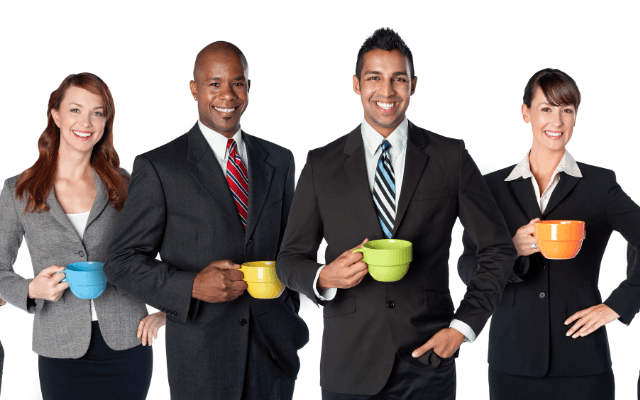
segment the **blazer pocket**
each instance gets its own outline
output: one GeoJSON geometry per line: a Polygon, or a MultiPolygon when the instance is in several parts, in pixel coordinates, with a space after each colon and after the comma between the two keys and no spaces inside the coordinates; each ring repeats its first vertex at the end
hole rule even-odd
{"type": "Polygon", "coordinates": [[[451,313],[454,311],[454,307],[450,293],[442,292],[428,291],[424,290],[425,301],[428,311],[433,312],[437,311],[451,313]]]}
{"type": "Polygon", "coordinates": [[[442,189],[440,190],[433,190],[420,192],[416,193],[416,200],[420,200],[433,199],[449,197],[450,195],[450,190],[448,189],[442,189]]]}
{"type": "Polygon", "coordinates": [[[352,313],[354,313],[356,309],[356,298],[353,296],[337,300],[335,300],[329,304],[324,307],[324,319],[335,317],[352,313]]]}
{"type": "Polygon", "coordinates": [[[575,308],[580,310],[588,308],[595,305],[601,304],[602,300],[599,291],[596,287],[591,286],[578,288],[573,289],[572,294],[573,299],[575,308]]]}
{"type": "Polygon", "coordinates": [[[499,306],[506,307],[514,307],[515,303],[515,298],[516,288],[510,285],[507,285],[504,290],[501,297],[499,302],[498,303],[499,306]]]}

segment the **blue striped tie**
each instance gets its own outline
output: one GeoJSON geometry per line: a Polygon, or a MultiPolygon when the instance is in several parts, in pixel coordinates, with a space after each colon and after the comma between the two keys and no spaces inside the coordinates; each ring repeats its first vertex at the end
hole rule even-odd
{"type": "Polygon", "coordinates": [[[383,232],[387,238],[391,238],[396,216],[396,196],[395,177],[389,154],[391,144],[385,139],[380,145],[382,152],[379,158],[375,174],[373,194],[374,202],[376,206],[376,210],[383,232]]]}

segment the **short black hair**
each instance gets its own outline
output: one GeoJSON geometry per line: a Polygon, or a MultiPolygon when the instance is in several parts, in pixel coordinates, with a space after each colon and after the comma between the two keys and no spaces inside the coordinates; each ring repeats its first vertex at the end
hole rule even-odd
{"type": "Polygon", "coordinates": [[[410,79],[414,79],[414,69],[412,53],[409,48],[402,39],[399,34],[390,28],[381,28],[376,30],[373,34],[365,40],[358,53],[355,74],[360,81],[364,60],[364,55],[371,51],[379,49],[387,51],[398,50],[405,56],[408,62],[410,79]]]}
{"type": "Polygon", "coordinates": [[[559,69],[545,68],[535,73],[528,82],[525,88],[523,98],[523,102],[530,109],[536,89],[540,87],[550,104],[556,106],[573,105],[577,111],[581,101],[581,94],[575,81],[567,74],[559,69]]]}

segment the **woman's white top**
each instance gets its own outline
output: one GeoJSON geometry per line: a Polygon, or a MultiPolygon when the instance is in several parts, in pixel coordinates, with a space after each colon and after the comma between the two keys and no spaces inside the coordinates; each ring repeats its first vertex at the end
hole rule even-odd
{"type": "MultiPolygon", "coordinates": [[[[85,228],[89,217],[90,211],[78,214],[66,214],[78,233],[81,239],[83,238],[85,228]]],[[[95,308],[93,300],[90,301],[90,306],[92,318],[92,321],[97,321],[98,319],[97,315],[95,311],[95,308]]]]}

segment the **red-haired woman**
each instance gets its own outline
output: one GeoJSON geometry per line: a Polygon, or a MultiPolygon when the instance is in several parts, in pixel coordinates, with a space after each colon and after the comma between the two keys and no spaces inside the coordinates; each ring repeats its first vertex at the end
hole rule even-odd
{"type": "MultiPolygon", "coordinates": [[[[637,248],[640,243],[640,208],[625,193],[617,182],[613,171],[575,161],[565,148],[572,137],[581,96],[575,81],[568,74],[556,69],[544,69],[533,75],[525,88],[521,110],[524,121],[530,123],[533,135],[531,148],[519,163],[486,175],[485,180],[504,216],[518,254],[512,274],[493,315],[489,336],[489,386],[491,400],[521,399],[610,400],[615,398],[614,380],[605,325],[616,320],[629,325],[640,307],[640,267],[603,302],[598,287],[601,261],[611,233],[616,230],[637,248]],[[585,220],[587,235],[578,254],[573,259],[557,260],[543,257],[533,236],[535,223],[540,220],[585,220]]],[[[463,234],[464,252],[457,263],[460,275],[467,284],[477,268],[476,244],[468,231],[463,234]]]]}
{"type": "Polygon", "coordinates": [[[39,157],[34,165],[17,176],[6,180],[0,196],[0,293],[8,303],[34,314],[33,349],[39,356],[39,371],[43,399],[145,399],[148,391],[152,372],[152,349],[144,346],[164,323],[164,313],[148,316],[145,304],[110,284],[101,296],[93,300],[78,299],[69,291],[67,282],[62,282],[64,266],[75,262],[92,261],[105,262],[118,211],[123,207],[127,196],[128,174],[119,167],[119,158],[113,146],[114,103],[107,85],[98,77],[88,72],[68,76],[50,96],[47,114],[49,123],[38,141],[39,157]],[[26,279],[14,272],[13,265],[23,238],[27,243],[36,278],[26,279]]]}

